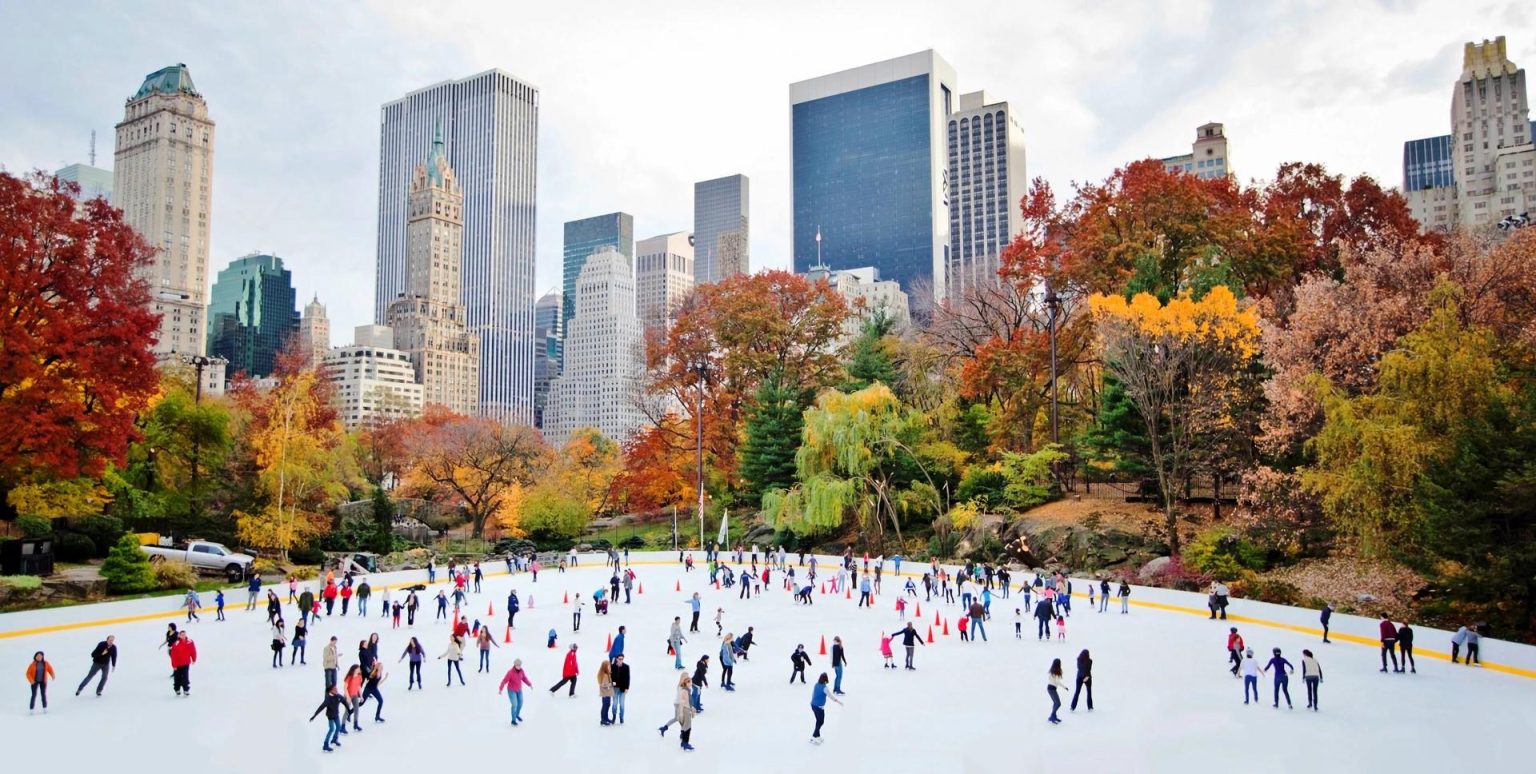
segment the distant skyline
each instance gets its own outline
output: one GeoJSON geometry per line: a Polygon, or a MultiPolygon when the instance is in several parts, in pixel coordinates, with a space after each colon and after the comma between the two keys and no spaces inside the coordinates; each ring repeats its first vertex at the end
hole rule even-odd
{"type": "Polygon", "coordinates": [[[0,28],[8,31],[0,71],[23,74],[0,85],[0,166],[14,174],[87,162],[91,130],[98,132],[98,166],[109,164],[112,129],[144,75],[179,61],[188,64],[220,130],[209,264],[216,268],[253,251],[283,255],[301,299],[319,294],[338,332],[372,321],[380,105],[422,86],[499,67],[540,89],[536,297],[561,283],[562,223],[603,212],[631,212],[639,236],[692,229],[693,182],[741,172],[752,179],[752,269],[790,267],[789,83],[932,47],[957,68],[960,92],[981,88],[1010,103],[1024,129],[1031,177],[1044,177],[1064,196],[1075,181],[1098,180],[1129,160],[1185,153],[1200,123],[1222,122],[1243,180],[1268,177],[1283,160],[1317,161],[1339,174],[1371,174],[1387,187],[1400,185],[1403,141],[1444,134],[1464,42],[1505,35],[1515,63],[1536,69],[1536,9],[1515,0],[1334,3],[1096,2],[1052,5],[982,2],[781,3],[737,8],[689,0],[658,7],[607,1],[572,6],[430,5],[387,2],[321,7],[295,1],[217,7],[151,0],[134,4],[17,2],[0,5],[0,28]],[[689,41],[687,56],[647,56],[643,44],[660,36],[689,41]],[[661,120],[666,102],[688,104],[687,120],[661,120]]]}

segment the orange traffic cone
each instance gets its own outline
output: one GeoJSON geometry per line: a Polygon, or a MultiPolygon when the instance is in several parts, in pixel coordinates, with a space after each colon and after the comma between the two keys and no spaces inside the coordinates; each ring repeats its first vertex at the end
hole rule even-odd
{"type": "Polygon", "coordinates": [[[569,596],[568,592],[566,592],[563,598],[562,603],[563,605],[569,603],[569,596]]]}
{"type": "Polygon", "coordinates": [[[851,599],[851,586],[845,588],[845,599],[851,599]]]}
{"type": "Polygon", "coordinates": [[[945,637],[950,635],[949,626],[947,619],[946,618],[943,622],[943,628],[942,633],[945,637]]]}
{"type": "Polygon", "coordinates": [[[680,579],[675,582],[675,591],[681,592],[680,583],[680,579]]]}
{"type": "Polygon", "coordinates": [[[825,583],[821,584],[820,593],[824,596],[827,592],[827,587],[825,583]]]}
{"type": "Polygon", "coordinates": [[[915,618],[921,619],[922,615],[921,610],[920,603],[916,604],[915,618]]]}
{"type": "Polygon", "coordinates": [[[932,624],[934,626],[940,625],[940,616],[938,612],[939,611],[935,611],[935,615],[932,624]]]}
{"type": "Polygon", "coordinates": [[[827,655],[827,650],[825,637],[823,634],[820,641],[820,650],[819,655],[827,655]]]}
{"type": "Polygon", "coordinates": [[[927,629],[927,643],[931,644],[935,642],[933,630],[931,626],[927,629]]]}
{"type": "Polygon", "coordinates": [[[717,590],[721,589],[720,588],[720,583],[718,579],[714,582],[714,588],[717,590]]]}
{"type": "Polygon", "coordinates": [[[643,594],[643,583],[637,585],[637,594],[643,594]]]}
{"type": "Polygon", "coordinates": [[[487,616],[489,617],[494,615],[493,608],[492,604],[488,602],[487,611],[487,616]]]}
{"type": "Polygon", "coordinates": [[[504,644],[512,644],[511,633],[511,627],[507,626],[505,631],[505,635],[504,644]]]}
{"type": "Polygon", "coordinates": [[[611,633],[609,633],[607,639],[605,646],[605,652],[611,651],[613,642],[611,633]]]}

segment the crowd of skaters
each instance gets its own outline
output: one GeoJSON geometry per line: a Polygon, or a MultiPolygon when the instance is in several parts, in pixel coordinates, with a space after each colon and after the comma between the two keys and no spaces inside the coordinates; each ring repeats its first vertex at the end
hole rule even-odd
{"type": "MultiPolygon", "coordinates": [[[[1060,573],[1037,575],[1014,588],[1008,568],[968,563],[953,571],[932,561],[920,577],[923,601],[939,600],[962,607],[958,622],[962,641],[986,640],[985,623],[991,619],[993,598],[1022,597],[1022,606],[1014,609],[1015,638],[1023,638],[1023,611],[1034,611],[1037,639],[1065,638],[1065,620],[1070,617],[1073,580],[1060,573]]],[[[894,564],[899,584],[901,557],[856,560],[850,549],[826,571],[817,557],[801,554],[793,565],[783,547],[765,552],[738,546],[733,552],[705,549],[710,584],[723,588],[740,585],[740,599],[750,599],[773,587],[772,571],[783,574],[783,588],[807,605],[820,577],[823,593],[859,594],[858,607],[872,607],[884,579],[887,562],[894,564]]],[[[374,589],[348,572],[339,579],[331,571],[317,594],[291,576],[287,581],[288,603],[298,606],[291,638],[282,615],[283,601],[273,589],[266,589],[274,668],[307,664],[308,629],[324,616],[367,616],[374,589]]],[[[377,633],[358,645],[358,661],[339,677],[340,645],[332,636],[323,653],[324,695],[311,717],[327,716],[323,750],[339,749],[342,735],[363,730],[357,720],[366,701],[375,701],[375,723],[384,723],[382,684],[387,677],[379,658],[377,633]]],[[[467,593],[480,593],[484,572],[479,562],[461,567],[451,559],[446,572],[450,587],[436,593],[437,620],[451,620],[453,625],[440,660],[447,662],[447,685],[465,685],[461,664],[470,637],[480,655],[478,673],[490,672],[490,650],[499,646],[488,625],[463,614],[467,593]]],[[[683,664],[681,618],[674,617],[667,645],[680,675],[673,716],[659,731],[679,724],[682,750],[692,750],[692,721],[703,711],[702,690],[707,687],[712,653],[703,653],[690,673],[683,664]]],[[[1258,699],[1257,676],[1273,673],[1275,708],[1283,697],[1290,707],[1288,680],[1297,668],[1274,647],[1271,658],[1261,666],[1233,628],[1227,645],[1234,675],[1243,678],[1245,704],[1258,699]]],[[[624,724],[631,666],[624,661],[624,629],[621,625],[618,637],[600,662],[596,673],[602,725],[624,724]]],[[[830,663],[835,679],[822,672],[811,686],[812,743],[820,744],[827,702],[841,703],[847,656],[840,636],[834,636],[830,663]]],[[[906,597],[917,598],[919,585],[910,577],[898,589],[897,615],[905,625],[880,638],[883,667],[895,669],[893,644],[905,649],[904,669],[915,670],[914,653],[927,642],[905,616],[906,597]]],[[[734,669],[754,644],[754,627],[739,636],[724,631],[723,606],[714,615],[721,690],[735,691],[734,669]]],[[[1415,672],[1412,628],[1381,616],[1382,671],[1415,672]]],[[[191,696],[190,671],[198,656],[188,630],[172,623],[162,644],[171,660],[173,690],[177,696],[191,696]]],[[[407,628],[413,628],[424,585],[416,584],[391,601],[389,588],[383,588],[380,615],[398,629],[403,611],[407,628]]],[[[100,696],[117,664],[115,638],[109,636],[91,651],[91,667],[76,692],[77,697],[99,675],[95,693],[100,696]]],[[[522,724],[523,689],[532,685],[521,659],[515,659],[497,686],[509,699],[511,724],[522,724]]],[[[1119,598],[1121,614],[1129,613],[1130,584],[1087,581],[1090,610],[1107,613],[1112,597],[1119,598]]],[[[596,602],[618,601],[621,588],[627,604],[636,575],[622,567],[619,552],[609,551],[607,561],[614,569],[610,582],[593,594],[596,602]]],[[[54,669],[40,650],[27,668],[31,709],[41,700],[44,713],[54,669]]],[[[1451,640],[1453,662],[1479,663],[1479,631],[1476,625],[1462,627],[1451,640]]],[[[1305,649],[1299,664],[1310,709],[1317,710],[1322,669],[1313,653],[1305,649]]],[[[1078,654],[1071,710],[1083,695],[1092,711],[1092,659],[1086,648],[1078,654]]],[[[1046,689],[1052,706],[1049,722],[1058,723],[1066,682],[1059,657],[1047,669],[1046,689]]],[[[427,651],[413,636],[398,660],[411,662],[408,690],[421,688],[421,667],[427,651]]],[[[566,653],[560,680],[549,690],[552,695],[564,686],[573,698],[580,673],[576,643],[566,653]]],[[[805,683],[811,657],[802,644],[791,653],[791,681],[805,683]]],[[[1226,619],[1227,589],[1216,584],[1210,592],[1211,617],[1226,619]]],[[[703,598],[695,592],[685,602],[690,608],[689,634],[698,634],[703,598]]],[[[529,572],[537,581],[538,559],[508,557],[508,572],[529,572]]],[[[181,602],[188,612],[186,626],[200,622],[201,601],[194,589],[181,602]]],[[[508,628],[512,628],[522,605],[514,588],[507,601],[508,628]]],[[[246,610],[256,610],[263,581],[252,578],[246,610]]],[[[1320,618],[1327,643],[1332,608],[1324,606],[1320,618]]],[[[574,551],[557,561],[561,572],[579,561],[574,551]]],[[[579,631],[582,600],[578,594],[571,628],[579,631]]],[[[695,568],[691,552],[679,554],[686,573],[695,568]]],[[[216,595],[217,621],[223,621],[223,591],[216,595]]],[[[436,562],[427,565],[428,584],[437,582],[436,562]]],[[[548,646],[555,648],[557,633],[552,629],[548,646]]]]}

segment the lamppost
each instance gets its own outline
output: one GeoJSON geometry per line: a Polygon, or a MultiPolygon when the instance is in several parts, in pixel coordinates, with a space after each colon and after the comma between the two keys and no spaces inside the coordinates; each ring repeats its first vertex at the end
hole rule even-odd
{"type": "MultiPolygon", "coordinates": [[[[187,357],[184,362],[192,366],[196,374],[195,397],[194,401],[195,411],[200,406],[203,372],[206,367],[213,363],[212,359],[203,355],[193,355],[187,357]]],[[[192,436],[193,445],[191,463],[191,488],[194,498],[199,476],[199,469],[200,433],[198,428],[194,425],[192,436]]],[[[197,420],[194,412],[194,424],[197,420]]]]}
{"type": "Polygon", "coordinates": [[[704,390],[708,367],[707,361],[700,359],[690,367],[697,379],[697,389],[695,413],[696,433],[696,464],[697,508],[700,533],[700,549],[704,548],[705,544],[704,524],[705,510],[703,447],[703,408],[704,390]]]}

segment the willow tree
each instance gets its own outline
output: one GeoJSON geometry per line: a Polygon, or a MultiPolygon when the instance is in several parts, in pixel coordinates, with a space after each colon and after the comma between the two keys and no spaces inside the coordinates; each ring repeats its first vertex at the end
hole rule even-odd
{"type": "MultiPolygon", "coordinates": [[[[827,391],[805,413],[800,445],[796,458],[796,476],[799,483],[788,489],[772,489],[763,496],[763,508],[771,524],[799,535],[827,532],[842,526],[845,518],[852,517],[860,531],[882,540],[887,521],[901,543],[902,538],[898,497],[903,491],[901,481],[912,467],[923,468],[913,447],[923,432],[924,420],[920,413],[903,407],[889,388],[878,382],[854,393],[827,391]]],[[[930,485],[923,491],[936,492],[930,485]]]]}
{"type": "Polygon", "coordinates": [[[1149,462],[1157,476],[1165,518],[1165,527],[1171,551],[1177,555],[1179,547],[1175,509],[1178,490],[1198,461],[1196,443],[1202,436],[1231,423],[1233,411],[1243,402],[1243,382],[1236,377],[1258,353],[1260,335],[1256,315],[1251,309],[1241,309],[1229,288],[1218,285],[1197,301],[1185,293],[1164,303],[1148,293],[1138,293],[1129,301],[1120,295],[1095,295],[1089,300],[1101,339],[1106,370],[1117,378],[1145,423],[1149,446],[1149,462]]]}

